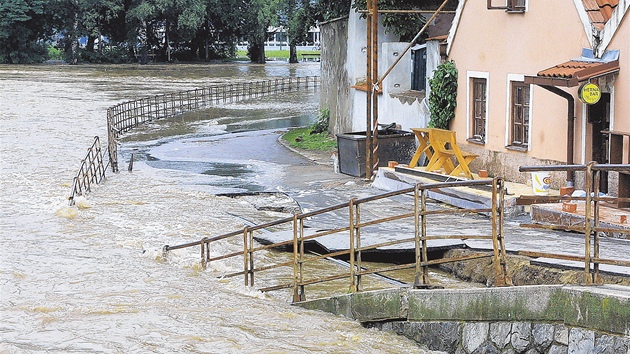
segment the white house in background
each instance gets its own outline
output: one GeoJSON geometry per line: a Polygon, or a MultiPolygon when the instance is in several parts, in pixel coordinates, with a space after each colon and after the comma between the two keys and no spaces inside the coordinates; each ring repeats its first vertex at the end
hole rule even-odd
{"type": "MultiPolygon", "coordinates": [[[[320,107],[330,109],[332,133],[366,131],[366,65],[367,27],[366,20],[352,9],[348,18],[338,19],[320,24],[322,40],[322,85],[320,107]]],[[[409,43],[399,41],[399,37],[392,34],[386,34],[383,26],[379,26],[378,41],[378,58],[379,76],[383,75],[402,54],[401,59],[384,80],[378,102],[378,118],[379,124],[397,123],[404,131],[414,127],[425,127],[429,119],[428,107],[425,99],[428,95],[428,78],[440,62],[440,41],[431,41],[421,45],[416,45],[404,54],[409,43]]],[[[453,18],[453,14],[445,14],[438,17],[429,27],[428,36],[445,35],[453,18]]]]}

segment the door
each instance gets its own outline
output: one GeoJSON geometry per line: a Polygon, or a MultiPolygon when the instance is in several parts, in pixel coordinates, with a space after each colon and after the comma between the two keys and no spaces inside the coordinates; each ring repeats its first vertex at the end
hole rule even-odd
{"type": "MultiPolygon", "coordinates": [[[[606,164],[610,162],[608,154],[609,138],[609,134],[601,132],[610,130],[610,93],[602,93],[599,101],[593,105],[588,105],[587,111],[588,117],[588,121],[592,126],[592,160],[602,164],[606,164]]],[[[608,172],[601,172],[600,177],[600,191],[606,193],[608,192],[608,172]]]]}

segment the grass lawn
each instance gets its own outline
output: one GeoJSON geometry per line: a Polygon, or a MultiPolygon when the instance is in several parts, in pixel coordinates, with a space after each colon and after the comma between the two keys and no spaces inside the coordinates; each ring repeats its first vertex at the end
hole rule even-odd
{"type": "MultiPolygon", "coordinates": [[[[271,50],[265,51],[265,57],[269,59],[280,60],[288,60],[289,56],[289,49],[285,50],[271,50]]],[[[236,58],[240,60],[245,59],[249,59],[247,56],[247,50],[237,50],[236,58]]],[[[321,51],[313,50],[298,50],[297,54],[299,59],[302,54],[319,54],[321,51]]]]}
{"type": "Polygon", "coordinates": [[[290,146],[297,149],[322,151],[336,149],[337,141],[326,132],[315,134],[311,134],[312,128],[310,127],[303,127],[294,129],[293,129],[283,135],[283,139],[287,141],[290,146]]]}

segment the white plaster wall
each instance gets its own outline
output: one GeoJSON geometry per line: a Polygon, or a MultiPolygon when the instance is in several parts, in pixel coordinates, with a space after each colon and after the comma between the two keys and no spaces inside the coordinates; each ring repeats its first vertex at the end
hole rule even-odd
{"type": "MultiPolygon", "coordinates": [[[[359,14],[351,9],[348,22],[348,44],[347,61],[346,66],[350,85],[354,85],[358,82],[365,82],[367,67],[366,69],[367,54],[363,49],[367,47],[366,24],[366,19],[362,19],[359,14]]],[[[365,131],[367,126],[366,117],[367,102],[366,93],[362,91],[354,89],[350,89],[349,95],[350,107],[350,112],[352,120],[352,131],[365,131]]],[[[394,42],[398,40],[398,36],[391,34],[386,34],[382,25],[379,25],[378,38],[378,44],[380,49],[384,42],[394,42]]],[[[383,55],[381,50],[378,54],[379,63],[383,55]]],[[[385,73],[379,69],[379,76],[385,73]]],[[[379,107],[382,106],[382,98],[379,102],[379,107]]]]}

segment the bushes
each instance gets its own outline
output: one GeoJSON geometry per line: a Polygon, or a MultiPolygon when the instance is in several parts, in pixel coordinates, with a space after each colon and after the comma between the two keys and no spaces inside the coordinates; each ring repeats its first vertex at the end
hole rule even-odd
{"type": "Polygon", "coordinates": [[[450,120],[454,118],[456,105],[457,93],[457,86],[458,72],[453,61],[448,61],[439,65],[435,71],[433,77],[428,81],[431,89],[429,97],[429,104],[431,116],[429,127],[433,128],[448,129],[450,120]]]}

